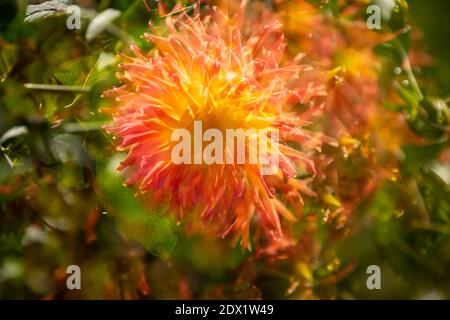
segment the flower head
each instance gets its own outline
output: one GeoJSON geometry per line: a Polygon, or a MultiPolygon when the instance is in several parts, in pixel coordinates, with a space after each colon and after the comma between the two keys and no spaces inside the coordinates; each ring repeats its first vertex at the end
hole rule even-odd
{"type": "MultiPolygon", "coordinates": [[[[320,146],[321,142],[318,136],[306,131],[301,127],[308,124],[308,120],[320,108],[312,103],[323,92],[311,83],[302,83],[300,75],[309,68],[297,63],[280,67],[280,62],[285,46],[280,23],[274,19],[259,27],[250,34],[245,34],[244,3],[238,13],[231,16],[214,7],[209,14],[189,16],[183,13],[177,16],[169,15],[166,19],[167,35],[152,33],[143,36],[156,46],[147,54],[132,45],[133,57],[123,57],[120,79],[124,85],[109,91],[105,95],[115,97],[117,103],[107,111],[113,114],[113,123],[106,129],[118,139],[118,148],[129,153],[119,169],[128,168],[129,178],[125,184],[137,186],[143,193],[151,194],[152,199],[169,203],[180,219],[188,215],[200,218],[203,223],[212,222],[211,227],[223,236],[232,233],[240,235],[242,246],[249,247],[250,225],[256,213],[257,224],[262,226],[268,239],[279,242],[284,240],[279,214],[292,221],[296,217],[282,203],[284,199],[290,200],[297,212],[301,211],[301,193],[313,195],[303,180],[294,179],[299,169],[314,174],[314,166],[308,155],[320,146]],[[271,152],[277,152],[278,160],[272,176],[262,176],[261,169],[264,159],[258,159],[257,163],[223,164],[188,163],[176,164],[170,156],[176,144],[171,138],[174,130],[184,129],[193,134],[195,121],[201,121],[204,129],[216,129],[224,134],[227,129],[262,130],[277,135],[277,141],[264,146],[271,152]],[[301,102],[308,110],[301,114],[292,112],[292,104],[301,102]],[[300,148],[293,149],[287,142],[296,144],[300,148]]],[[[223,154],[230,153],[229,146],[224,146],[223,154]]],[[[248,161],[250,149],[248,145],[245,154],[248,161]]]]}

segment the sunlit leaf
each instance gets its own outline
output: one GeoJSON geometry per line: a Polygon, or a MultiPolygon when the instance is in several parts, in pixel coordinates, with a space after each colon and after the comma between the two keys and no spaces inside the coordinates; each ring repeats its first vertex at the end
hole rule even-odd
{"type": "Polygon", "coordinates": [[[98,35],[107,29],[108,25],[115,19],[119,17],[121,14],[121,12],[117,10],[113,9],[108,9],[98,14],[91,22],[87,28],[86,33],[86,38],[89,42],[93,39],[98,35]]]}
{"type": "Polygon", "coordinates": [[[28,131],[27,127],[23,126],[17,126],[10,129],[6,132],[0,137],[0,145],[4,143],[6,141],[12,138],[14,138],[28,133],[28,131]]]}
{"type": "Polygon", "coordinates": [[[70,1],[62,0],[53,0],[51,1],[47,1],[40,4],[34,5],[28,5],[26,9],[26,15],[25,22],[31,22],[51,16],[64,13],[68,7],[67,3],[70,1]]]}

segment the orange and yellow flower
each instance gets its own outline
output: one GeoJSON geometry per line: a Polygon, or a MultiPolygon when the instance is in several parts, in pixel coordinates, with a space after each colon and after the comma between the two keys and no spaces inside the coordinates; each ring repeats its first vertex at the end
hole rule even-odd
{"type": "Polygon", "coordinates": [[[106,111],[112,113],[113,121],[106,129],[118,140],[118,149],[129,153],[119,168],[129,174],[126,185],[134,185],[157,202],[169,203],[179,220],[189,215],[205,223],[212,222],[209,226],[223,236],[231,233],[241,236],[242,247],[250,248],[250,226],[253,221],[263,229],[267,239],[274,243],[286,243],[279,215],[291,221],[295,221],[302,208],[301,194],[314,195],[303,180],[295,178],[298,172],[308,172],[314,176],[314,165],[309,156],[321,146],[321,136],[303,129],[321,108],[315,99],[323,95],[323,91],[310,81],[302,80],[309,68],[295,62],[288,65],[279,65],[286,45],[278,20],[273,19],[263,25],[253,25],[253,33],[242,32],[246,24],[243,3],[237,13],[231,16],[215,7],[207,14],[195,14],[192,18],[186,14],[168,15],[166,19],[167,35],[148,33],[143,36],[156,46],[146,54],[135,46],[131,47],[134,57],[123,56],[120,78],[123,85],[106,92],[106,96],[114,97],[116,103],[106,111]],[[265,129],[279,134],[279,144],[268,147],[278,151],[280,161],[273,176],[261,176],[261,164],[174,164],[171,159],[171,135],[175,129],[183,128],[192,132],[194,121],[202,121],[204,129],[215,128],[223,132],[227,129],[265,129]],[[292,106],[299,102],[307,108],[301,115],[292,111],[292,106]],[[292,203],[293,213],[284,204],[287,200],[292,203]]]}

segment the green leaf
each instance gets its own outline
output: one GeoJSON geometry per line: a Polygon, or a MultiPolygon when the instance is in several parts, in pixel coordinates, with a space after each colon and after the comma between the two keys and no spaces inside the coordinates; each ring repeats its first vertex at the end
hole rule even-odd
{"type": "Polygon", "coordinates": [[[407,169],[412,170],[419,170],[422,166],[426,165],[431,161],[436,158],[441,151],[444,145],[442,144],[430,144],[428,145],[403,145],[402,149],[404,153],[404,160],[402,163],[407,169]]]}
{"type": "Polygon", "coordinates": [[[41,19],[56,15],[65,13],[68,6],[65,2],[68,1],[59,1],[53,0],[51,1],[47,1],[43,3],[36,5],[28,5],[26,9],[26,15],[25,22],[32,22],[41,19]]]}
{"type": "Polygon", "coordinates": [[[13,138],[29,133],[27,127],[23,126],[15,126],[4,133],[0,138],[0,145],[4,143],[6,141],[13,138]]]}
{"type": "Polygon", "coordinates": [[[121,158],[120,156],[115,156],[105,165],[100,165],[98,169],[99,183],[105,194],[107,202],[105,206],[115,219],[119,231],[127,238],[138,242],[144,246],[148,252],[167,260],[176,246],[177,238],[174,233],[174,220],[168,217],[159,212],[151,211],[145,207],[134,195],[133,189],[123,186],[123,178],[116,172],[116,168],[121,158]]]}
{"type": "Polygon", "coordinates": [[[64,134],[59,134],[54,137],[51,144],[51,150],[56,159],[60,160],[62,163],[71,161],[81,166],[88,165],[88,160],[86,152],[83,146],[83,142],[81,140],[77,135],[68,133],[62,133],[64,134]]]}
{"type": "Polygon", "coordinates": [[[88,41],[92,41],[95,37],[107,29],[110,24],[114,19],[118,18],[121,14],[121,12],[117,10],[112,9],[108,9],[98,14],[91,22],[87,28],[86,33],[86,38],[88,41]]]}

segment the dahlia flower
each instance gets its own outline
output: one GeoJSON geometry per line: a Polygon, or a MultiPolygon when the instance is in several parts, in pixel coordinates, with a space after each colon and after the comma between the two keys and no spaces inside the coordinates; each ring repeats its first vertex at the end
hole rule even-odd
{"type": "MultiPolygon", "coordinates": [[[[189,216],[209,225],[221,235],[234,234],[241,237],[241,246],[250,249],[250,228],[252,220],[263,229],[266,239],[280,243],[286,243],[279,215],[294,222],[302,207],[301,194],[314,195],[308,188],[305,180],[295,179],[299,171],[314,174],[314,166],[308,155],[320,148],[322,137],[304,129],[310,118],[321,109],[315,98],[323,95],[323,91],[312,83],[303,83],[301,75],[310,69],[297,61],[291,64],[279,66],[286,45],[278,20],[265,21],[264,25],[252,24],[252,34],[245,35],[244,2],[237,13],[231,15],[215,7],[207,14],[196,13],[191,17],[184,13],[165,17],[166,34],[154,31],[143,36],[155,46],[147,54],[135,46],[130,46],[134,56],[122,56],[120,79],[123,85],[108,91],[105,96],[114,97],[116,102],[104,112],[110,113],[113,119],[107,130],[117,138],[117,149],[129,153],[119,167],[129,176],[125,184],[135,186],[157,203],[167,203],[179,220],[189,216]],[[175,130],[184,129],[193,134],[195,121],[201,121],[204,130],[214,128],[225,134],[228,129],[246,129],[266,130],[268,137],[276,133],[278,141],[266,145],[270,152],[276,152],[279,160],[270,176],[261,175],[262,158],[255,163],[223,164],[187,163],[175,164],[170,155],[176,143],[170,139],[175,130]],[[307,110],[301,114],[295,113],[291,107],[300,102],[307,110]],[[283,204],[287,200],[292,203],[293,212],[283,204]]],[[[230,152],[225,145],[223,155],[230,152]]],[[[246,158],[250,150],[247,146],[246,158]]]]}

